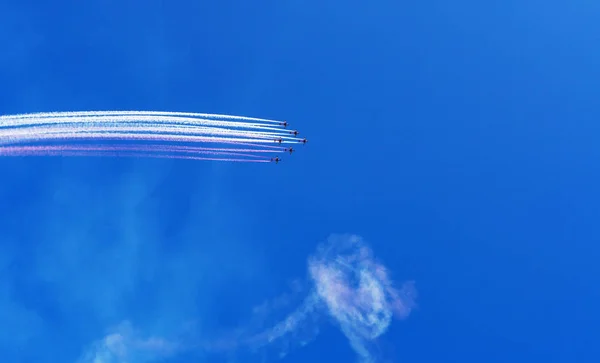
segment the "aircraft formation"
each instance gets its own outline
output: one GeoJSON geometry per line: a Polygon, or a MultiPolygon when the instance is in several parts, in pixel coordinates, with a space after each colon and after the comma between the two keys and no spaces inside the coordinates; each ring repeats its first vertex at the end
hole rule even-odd
{"type": "Polygon", "coordinates": [[[82,112],[51,112],[0,116],[0,156],[111,156],[144,157],[262,163],[273,162],[277,164],[282,160],[279,155],[285,153],[291,154],[297,150],[292,145],[306,144],[308,139],[298,136],[300,131],[288,129],[289,123],[285,121],[226,115],[178,112],[134,111],[84,111],[82,112]]]}

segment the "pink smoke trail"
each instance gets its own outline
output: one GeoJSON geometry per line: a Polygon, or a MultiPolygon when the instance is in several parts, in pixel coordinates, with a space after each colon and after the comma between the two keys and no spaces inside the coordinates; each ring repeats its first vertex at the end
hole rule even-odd
{"type": "Polygon", "coordinates": [[[202,157],[191,155],[165,154],[158,154],[139,152],[141,153],[133,152],[91,152],[83,151],[79,152],[75,151],[71,152],[56,151],[38,152],[29,152],[25,151],[17,152],[18,151],[5,153],[0,150],[0,156],[62,156],[75,157],[79,156],[84,157],[140,157],[149,158],[172,159],[198,160],[215,161],[240,162],[268,163],[272,161],[264,159],[246,159],[224,158],[202,157]]]}
{"type": "Polygon", "coordinates": [[[271,152],[271,150],[237,149],[233,148],[229,149],[219,148],[207,148],[188,146],[154,145],[145,145],[55,145],[33,146],[10,146],[0,147],[0,155],[15,154],[19,153],[42,154],[52,152],[83,152],[92,151],[103,152],[108,151],[119,152],[124,151],[141,152],[186,153],[191,153],[217,155],[234,155],[255,158],[266,158],[264,156],[245,153],[243,151],[250,152],[271,152]]]}

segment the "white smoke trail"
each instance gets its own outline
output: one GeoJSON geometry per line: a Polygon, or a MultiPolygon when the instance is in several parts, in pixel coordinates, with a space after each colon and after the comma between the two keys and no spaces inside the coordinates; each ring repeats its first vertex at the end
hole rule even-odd
{"type": "MultiPolygon", "coordinates": [[[[330,237],[327,243],[319,247],[315,255],[311,256],[308,261],[308,269],[313,288],[301,305],[284,319],[265,331],[242,338],[236,337],[237,341],[253,348],[267,347],[279,341],[285,347],[295,343],[302,345],[316,336],[318,329],[317,323],[322,315],[331,318],[347,338],[351,346],[358,356],[361,363],[375,362],[376,358],[371,345],[376,339],[385,333],[392,322],[393,318],[406,318],[415,306],[416,291],[412,282],[404,283],[400,290],[394,287],[386,268],[375,260],[372,252],[360,237],[353,235],[335,235],[330,237]],[[297,341],[298,332],[304,332],[305,341],[297,341]]],[[[231,347],[236,345],[233,341],[222,346],[231,347]]]]}
{"type": "Polygon", "coordinates": [[[189,135],[210,135],[235,136],[273,140],[281,138],[283,140],[296,140],[295,138],[275,133],[268,133],[226,129],[211,127],[187,127],[147,125],[129,125],[125,126],[117,124],[108,126],[101,124],[99,125],[84,125],[80,128],[73,125],[62,127],[58,125],[32,126],[24,128],[10,129],[6,129],[0,128],[0,138],[5,137],[16,137],[34,134],[36,135],[51,134],[76,133],[108,132],[139,133],[170,134],[189,135]]]}
{"type": "Polygon", "coordinates": [[[215,126],[233,128],[260,129],[277,131],[288,135],[289,131],[269,125],[246,122],[229,121],[221,120],[186,117],[181,116],[177,117],[173,116],[149,115],[110,115],[72,116],[67,116],[61,115],[41,117],[22,117],[18,115],[10,116],[0,116],[0,127],[15,127],[31,125],[48,124],[80,124],[82,123],[90,125],[96,123],[144,123],[175,124],[195,126],[215,126]]]}
{"type": "Polygon", "coordinates": [[[373,358],[367,344],[385,333],[392,321],[392,317],[405,318],[414,306],[414,300],[416,293],[413,283],[405,283],[402,289],[398,290],[393,287],[385,267],[374,260],[372,252],[359,237],[355,236],[335,237],[330,241],[330,245],[320,249],[318,253],[309,260],[309,270],[319,296],[325,302],[329,313],[349,340],[351,345],[363,362],[371,362],[373,358]]]}
{"type": "MultiPolygon", "coordinates": [[[[175,142],[206,143],[246,144],[250,143],[255,144],[261,144],[266,143],[271,144],[278,143],[274,140],[264,139],[219,137],[196,135],[186,135],[152,134],[113,132],[92,132],[76,131],[74,132],[68,132],[52,134],[20,134],[16,137],[9,135],[0,139],[0,144],[4,145],[11,144],[17,144],[25,142],[32,142],[48,140],[66,140],[89,139],[122,140],[129,140],[175,142]]],[[[281,144],[297,144],[297,142],[288,140],[282,140],[281,144]]]]}
{"type": "Polygon", "coordinates": [[[24,118],[53,117],[84,117],[88,116],[121,115],[153,115],[176,116],[216,119],[265,122],[272,123],[281,123],[281,121],[259,118],[218,114],[179,112],[155,111],[68,111],[66,112],[47,112],[24,114],[8,115],[0,116],[0,121],[4,118],[24,118]]]}

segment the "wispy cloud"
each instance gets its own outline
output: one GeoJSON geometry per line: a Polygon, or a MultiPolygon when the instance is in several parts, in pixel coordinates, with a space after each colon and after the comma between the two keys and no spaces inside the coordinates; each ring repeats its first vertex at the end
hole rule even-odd
{"type": "Polygon", "coordinates": [[[158,337],[144,336],[139,332],[135,330],[129,322],[124,322],[117,327],[105,337],[98,341],[93,343],[76,363],[147,363],[157,361],[172,356],[182,350],[179,344],[158,337]]]}
{"type": "Polygon", "coordinates": [[[129,165],[126,173],[107,173],[114,165],[114,161],[49,160],[39,164],[59,169],[60,173],[51,172],[34,164],[24,163],[21,179],[43,179],[42,185],[32,187],[26,183],[6,186],[5,194],[7,213],[0,223],[0,354],[7,361],[76,362],[84,351],[100,363],[118,361],[117,347],[119,341],[129,348],[126,363],[150,362],[148,356],[162,357],[164,352],[154,348],[159,345],[177,346],[176,355],[183,349],[180,341],[193,342],[206,338],[203,332],[211,333],[206,312],[218,304],[217,293],[230,284],[252,284],[262,273],[262,257],[242,238],[243,225],[236,223],[253,223],[252,218],[222,218],[236,213],[246,214],[219,191],[218,183],[202,172],[173,173],[179,178],[174,189],[164,166],[171,165],[160,161],[122,161],[129,165]],[[106,330],[125,320],[131,321],[134,328],[130,334],[120,326],[106,330]],[[8,195],[19,195],[20,201],[11,205],[8,195]],[[23,197],[18,194],[31,189],[31,197],[23,197]],[[220,198],[216,204],[206,205],[212,198],[220,198]],[[191,321],[196,322],[193,329],[184,326],[191,321]]]}
{"type": "Polygon", "coordinates": [[[9,247],[11,244],[7,241],[3,241],[7,244],[0,249],[0,350],[0,356],[9,357],[17,351],[27,349],[30,341],[35,337],[39,336],[44,327],[43,321],[35,311],[23,305],[15,298],[14,293],[16,286],[15,282],[10,278],[13,273],[12,267],[15,263],[13,252],[9,247]]]}

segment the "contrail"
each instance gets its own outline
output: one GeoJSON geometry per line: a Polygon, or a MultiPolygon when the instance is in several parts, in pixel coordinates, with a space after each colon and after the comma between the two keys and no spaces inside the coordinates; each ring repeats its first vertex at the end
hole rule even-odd
{"type": "Polygon", "coordinates": [[[139,111],[86,111],[84,112],[56,112],[10,115],[0,116],[0,156],[125,156],[179,158],[200,160],[269,162],[280,161],[279,157],[269,158],[264,154],[290,151],[293,149],[277,146],[283,144],[288,145],[307,142],[295,136],[299,133],[285,129],[287,122],[249,117],[198,113],[139,111]],[[228,155],[226,158],[209,158],[200,155],[228,155]],[[225,144],[229,147],[215,147],[219,144],[225,144]]]}

